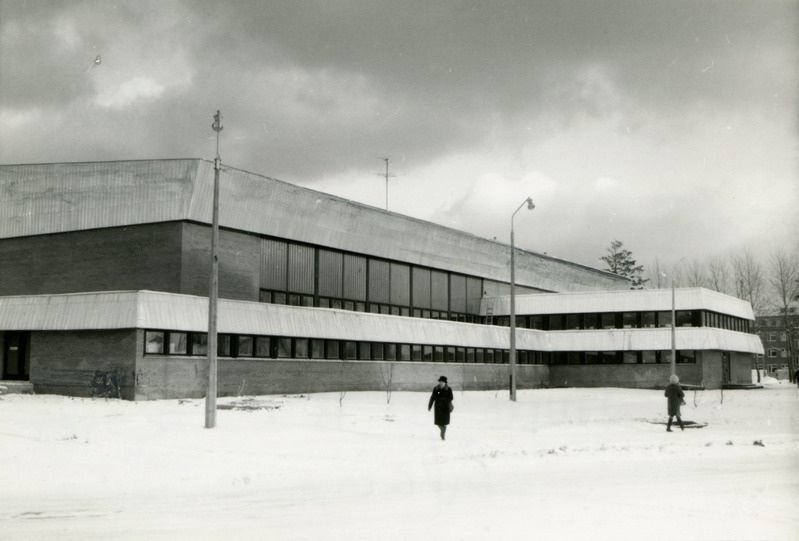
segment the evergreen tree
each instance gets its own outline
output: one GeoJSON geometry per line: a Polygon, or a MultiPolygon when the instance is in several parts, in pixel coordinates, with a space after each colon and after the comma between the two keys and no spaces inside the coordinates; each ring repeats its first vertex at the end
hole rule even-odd
{"type": "Polygon", "coordinates": [[[601,257],[600,260],[605,262],[607,266],[605,270],[618,275],[630,278],[632,281],[631,289],[643,289],[648,279],[643,278],[643,265],[636,265],[636,262],[629,250],[623,248],[623,243],[615,239],[607,249],[608,255],[601,257]]]}

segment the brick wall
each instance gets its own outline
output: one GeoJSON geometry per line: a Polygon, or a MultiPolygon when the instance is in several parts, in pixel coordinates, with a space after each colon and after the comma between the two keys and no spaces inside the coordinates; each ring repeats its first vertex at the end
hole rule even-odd
{"type": "Polygon", "coordinates": [[[144,289],[172,292],[179,292],[181,224],[177,222],[163,223],[7,239],[0,239],[0,296],[26,294],[66,293],[88,291],[135,290],[144,289]]]}
{"type": "Polygon", "coordinates": [[[137,332],[133,330],[111,330],[109,331],[82,331],[32,332],[30,348],[30,380],[34,386],[34,392],[41,394],[61,394],[71,396],[91,397],[94,393],[93,383],[96,371],[113,372],[118,373],[121,397],[127,399],[134,399],[134,386],[135,344],[137,332]]]}
{"type": "MultiPolygon", "coordinates": [[[[558,387],[615,387],[651,389],[656,388],[664,388],[668,382],[671,371],[669,364],[634,364],[626,365],[550,365],[550,385],[558,387]]],[[[695,364],[678,364],[676,370],[682,384],[700,385],[702,381],[702,366],[700,361],[695,364]]]]}
{"type": "MultiPolygon", "coordinates": [[[[431,363],[318,361],[308,360],[218,359],[217,388],[219,396],[257,395],[263,394],[385,390],[389,377],[393,391],[427,391],[432,389],[440,375],[446,375],[455,390],[492,390],[498,388],[508,390],[508,367],[504,365],[460,365],[431,363]]],[[[207,359],[148,356],[140,359],[136,372],[136,399],[200,398],[205,396],[207,381],[207,359]]],[[[526,365],[518,367],[519,388],[536,387],[548,384],[548,367],[526,365]]]]}
{"type": "MultiPolygon", "coordinates": [[[[223,298],[252,301],[259,301],[260,262],[260,252],[261,246],[260,237],[233,231],[220,230],[219,241],[219,296],[223,298]]],[[[182,233],[182,248],[183,266],[181,270],[181,293],[194,295],[207,296],[209,291],[211,264],[211,227],[185,222],[182,233]]]]}

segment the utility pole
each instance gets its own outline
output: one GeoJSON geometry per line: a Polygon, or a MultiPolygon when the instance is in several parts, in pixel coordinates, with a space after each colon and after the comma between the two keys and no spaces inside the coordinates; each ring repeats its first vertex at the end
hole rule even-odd
{"type": "Polygon", "coordinates": [[[385,207],[388,211],[388,182],[390,177],[394,177],[397,176],[393,174],[389,174],[389,157],[379,158],[385,161],[385,173],[376,173],[376,175],[384,177],[386,186],[385,191],[385,207]]]}
{"type": "Polygon", "coordinates": [[[211,260],[211,271],[209,301],[209,320],[207,341],[208,361],[208,381],[206,395],[205,422],[205,428],[214,428],[216,423],[217,371],[217,315],[218,293],[218,270],[219,206],[219,178],[221,166],[221,159],[219,153],[219,134],[222,130],[220,110],[214,116],[212,128],[216,133],[216,156],[214,162],[213,208],[212,219],[211,260]]]}

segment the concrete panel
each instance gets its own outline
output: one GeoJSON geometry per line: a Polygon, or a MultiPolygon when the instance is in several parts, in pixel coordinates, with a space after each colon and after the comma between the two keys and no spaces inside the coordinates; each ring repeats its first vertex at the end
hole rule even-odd
{"type": "MultiPolygon", "coordinates": [[[[550,365],[550,385],[556,387],[610,387],[656,389],[665,388],[668,382],[671,371],[669,364],[633,364],[623,365],[550,365]]],[[[677,366],[677,373],[680,378],[681,383],[692,385],[700,385],[702,377],[701,364],[681,364],[677,366]]]]}

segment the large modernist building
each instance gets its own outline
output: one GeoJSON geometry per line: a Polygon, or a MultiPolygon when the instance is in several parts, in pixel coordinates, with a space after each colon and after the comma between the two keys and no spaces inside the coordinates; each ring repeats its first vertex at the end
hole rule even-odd
{"type": "MultiPolygon", "coordinates": [[[[508,245],[225,166],[220,177],[218,392],[222,395],[381,389],[427,390],[442,372],[457,389],[508,388],[510,251],[508,245]]],[[[36,392],[87,396],[115,386],[124,399],[204,397],[208,378],[207,337],[214,164],[197,159],[143,161],[0,166],[0,331],[2,380],[28,381],[36,392]]],[[[752,356],[764,352],[760,341],[750,330],[754,318],[749,303],[703,289],[656,290],[630,290],[630,281],[606,272],[519,249],[515,253],[518,386],[524,388],[547,386],[616,386],[649,388],[662,386],[669,376],[672,344],[676,350],[677,371],[683,382],[710,388],[749,381],[752,356]]]]}

